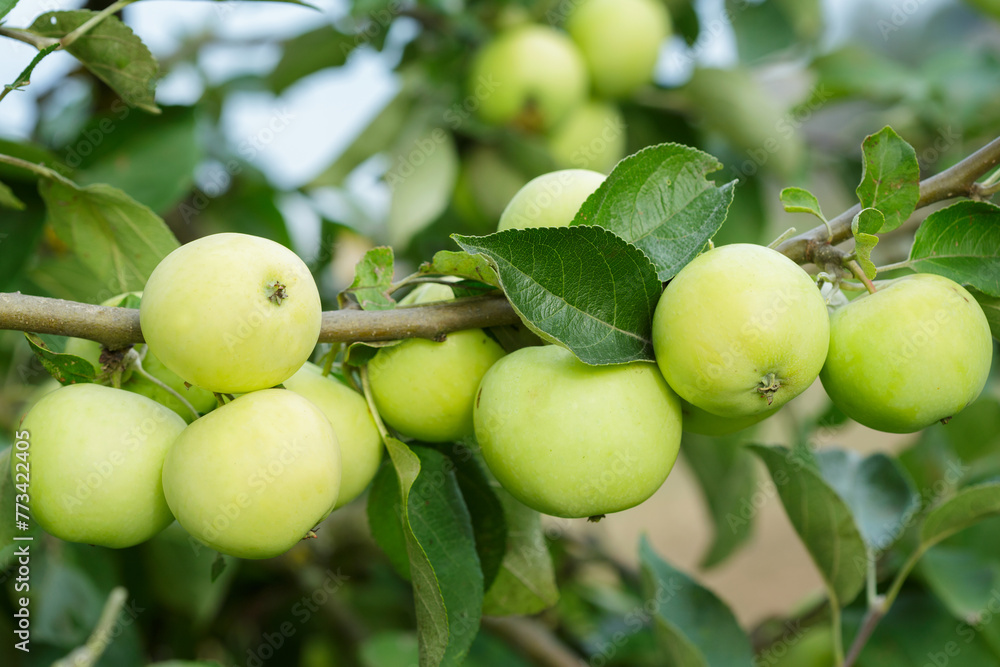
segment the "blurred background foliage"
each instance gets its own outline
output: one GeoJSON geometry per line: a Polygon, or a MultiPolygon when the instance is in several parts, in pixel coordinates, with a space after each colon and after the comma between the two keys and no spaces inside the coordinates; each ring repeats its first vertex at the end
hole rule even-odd
{"type": "MultiPolygon", "coordinates": [[[[14,92],[0,103],[0,152],[55,166],[81,184],[110,183],[160,214],[182,242],[220,231],[263,235],[291,247],[310,264],[329,309],[353,276],[353,264],[370,246],[392,244],[402,271],[453,245],[449,233],[490,233],[510,197],[530,178],[557,168],[583,166],[608,172],[619,158],[655,143],[676,142],[699,147],[724,163],[716,181],[739,180],[730,216],[715,242],[768,242],[788,227],[813,223],[782,212],[776,193],[793,184],[816,192],[828,215],[849,207],[861,174],[860,141],[888,123],[915,148],[925,176],[940,171],[996,136],[1000,127],[1000,5],[987,1],[666,0],[674,32],[663,44],[653,83],[620,100],[594,98],[561,125],[543,133],[486,125],[476,115],[476,91],[466,83],[473,56],[497,32],[526,21],[561,26],[574,0],[483,2],[472,0],[318,2],[319,12],[290,3],[137,3],[123,13],[160,62],[159,115],[126,106],[107,86],[63,53],[44,62],[27,91],[14,92]],[[408,176],[395,186],[393,170],[408,176]]],[[[140,665],[152,660],[211,658],[224,664],[392,667],[415,663],[413,595],[373,543],[361,500],[330,517],[316,538],[269,562],[231,562],[213,584],[213,552],[193,550],[176,524],[147,544],[117,552],[40,537],[32,565],[34,651],[27,657],[0,642],[0,665],[46,665],[85,641],[112,586],[126,585],[131,605],[101,665],[140,665]]],[[[550,544],[562,597],[540,620],[595,665],[662,665],[648,621],[636,566],[618,557],[604,528],[551,526],[550,544]]],[[[1000,595],[1000,522],[994,520],[949,540],[929,553],[859,665],[914,665],[959,635],[956,629],[1000,595]]],[[[0,177],[26,205],[23,210],[0,209],[0,289],[97,303],[118,291],[89,269],[48,226],[34,175],[0,164],[0,177]]],[[[945,429],[936,425],[915,439],[875,439],[870,448],[897,451],[918,492],[1000,478],[1000,391],[995,373],[982,399],[945,429]]],[[[731,518],[765,479],[738,444],[753,437],[747,433],[723,440],[687,439],[682,474],[694,480],[683,505],[657,509],[657,519],[692,511],[716,530],[700,566],[707,572],[753,541],[753,518],[734,527],[731,518]]],[[[827,619],[809,598],[784,611],[800,627],[769,618],[772,606],[720,588],[763,651],[760,664],[830,665],[827,619]],[[784,655],[810,646],[814,662],[784,655]]],[[[19,333],[0,331],[0,447],[7,446],[22,413],[49,380],[19,333]]],[[[850,440],[858,432],[819,397],[758,438],[826,446],[850,440]]],[[[468,660],[469,665],[530,665],[498,629],[485,625],[468,660]]],[[[996,665],[1000,660],[1000,623],[986,623],[963,646],[961,665],[996,665]]],[[[905,258],[910,233],[927,209],[875,249],[880,265],[905,258]]],[[[29,62],[33,49],[4,39],[0,64],[6,84],[29,62]]],[[[7,18],[8,25],[27,25],[41,12],[82,5],[23,0],[7,18]]],[[[0,599],[0,636],[11,637],[12,605],[0,599]]],[[[894,549],[880,556],[880,569],[899,567],[894,549]]],[[[10,548],[0,552],[10,595],[10,548]]],[[[848,637],[860,621],[860,607],[848,614],[848,637]]],[[[792,582],[796,596],[816,583],[792,582]]],[[[94,0],[82,6],[99,11],[107,2],[94,0]]]]}

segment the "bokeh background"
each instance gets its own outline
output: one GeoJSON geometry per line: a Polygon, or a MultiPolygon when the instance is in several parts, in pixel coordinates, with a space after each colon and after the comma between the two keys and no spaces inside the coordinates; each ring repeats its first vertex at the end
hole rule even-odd
{"type": "MultiPolygon", "coordinates": [[[[998,135],[1000,122],[1000,6],[992,0],[736,0],[665,0],[674,29],[662,46],[652,84],[623,99],[593,101],[601,120],[592,134],[560,150],[547,135],[485,125],[472,110],[478,101],[465,83],[474,52],[500,30],[526,20],[559,27],[573,1],[479,2],[472,0],[314,2],[315,10],[290,3],[143,1],[124,9],[123,17],[160,61],[159,116],[129,108],[67,53],[57,53],[40,64],[26,90],[13,92],[0,102],[0,152],[66,165],[78,183],[109,182],[161,214],[182,242],[220,231],[265,235],[294,249],[312,268],[329,309],[352,278],[354,264],[371,246],[392,244],[401,275],[440,249],[456,249],[448,233],[490,233],[509,198],[531,177],[570,165],[585,147],[602,156],[589,166],[600,170],[648,145],[671,141],[698,147],[722,161],[716,181],[739,180],[728,220],[715,242],[768,242],[790,227],[810,228],[813,219],[783,212],[777,192],[791,185],[812,189],[829,217],[851,206],[861,173],[860,143],[887,124],[915,147],[924,176],[941,171],[998,135]],[[385,176],[412,167],[402,186],[392,187],[385,176]]],[[[643,631],[612,642],[640,601],[636,583],[636,537],[644,532],[663,555],[720,594],[747,628],[808,612],[821,597],[821,584],[762,469],[747,483],[739,442],[794,443],[900,453],[919,490],[995,478],[1000,472],[1000,383],[995,372],[982,398],[954,423],[911,436],[888,436],[846,422],[831,409],[819,385],[756,430],[723,440],[690,438],[674,473],[650,502],[596,524],[552,520],[548,532],[564,596],[541,620],[594,665],[658,665],[651,637],[643,631]],[[716,511],[734,493],[746,502],[742,521],[716,511]]],[[[362,500],[332,515],[316,538],[271,561],[231,563],[213,584],[209,550],[194,551],[176,524],[148,544],[117,552],[47,539],[34,564],[36,650],[27,658],[0,642],[0,665],[46,665],[86,639],[112,586],[127,586],[132,611],[100,665],[140,665],[152,660],[209,658],[228,664],[408,666],[414,655],[412,595],[372,542],[362,500]]],[[[0,175],[29,206],[21,213],[0,208],[0,289],[99,303],[110,295],[49,229],[33,181],[1,167],[0,175]]],[[[944,634],[1000,582],[1000,523],[993,521],[952,540],[925,563],[903,602],[916,607],[924,635],[944,634]]],[[[15,425],[48,379],[18,332],[0,332],[0,448],[9,444],[15,425]]],[[[488,627],[474,647],[470,665],[530,664],[488,627]]],[[[46,10],[105,7],[107,3],[22,0],[6,19],[7,26],[26,26],[46,10]]],[[[35,54],[27,44],[0,38],[0,83],[12,82],[35,54]]],[[[902,260],[923,211],[874,250],[877,265],[902,260]]],[[[983,630],[983,658],[964,656],[964,665],[1000,664],[1000,623],[983,630]]],[[[887,623],[878,640],[900,645],[906,623],[887,623]]],[[[0,600],[0,636],[10,636],[9,600],[0,600]]],[[[881,664],[919,664],[916,650],[888,657],[881,664]]]]}

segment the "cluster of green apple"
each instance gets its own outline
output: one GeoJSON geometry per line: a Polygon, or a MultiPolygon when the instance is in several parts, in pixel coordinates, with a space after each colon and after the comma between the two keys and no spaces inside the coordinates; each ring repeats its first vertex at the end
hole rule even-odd
{"type": "Polygon", "coordinates": [[[475,100],[480,118],[487,123],[543,134],[553,159],[559,168],[579,167],[608,173],[625,154],[624,120],[614,101],[629,96],[652,79],[660,48],[671,31],[670,15],[661,0],[577,0],[559,5],[566,8],[563,30],[549,25],[522,23],[507,26],[477,53],[470,72],[468,88],[475,100]]]}
{"type": "MultiPolygon", "coordinates": [[[[144,542],[176,519],[194,538],[224,553],[246,558],[267,558],[287,551],[334,510],[361,494],[374,476],[381,459],[381,437],[363,396],[308,361],[320,330],[321,310],[319,293],[307,266],[289,250],[269,240],[238,234],[218,234],[192,242],[171,253],[155,268],[141,296],[140,319],[147,345],[125,350],[103,350],[95,343],[70,339],[67,352],[88,360],[102,370],[98,379],[114,383],[69,384],[41,397],[24,418],[23,427],[30,434],[31,512],[41,527],[61,539],[119,548],[144,542]]],[[[128,299],[119,297],[108,303],[128,306],[128,299]]]]}

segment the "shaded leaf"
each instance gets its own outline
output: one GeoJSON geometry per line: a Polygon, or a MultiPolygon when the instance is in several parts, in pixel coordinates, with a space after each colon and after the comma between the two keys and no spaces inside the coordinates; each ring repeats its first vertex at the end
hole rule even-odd
{"type": "Polygon", "coordinates": [[[572,225],[595,225],[607,229],[642,250],[653,263],[661,283],[669,280],[685,265],[707,247],[709,241],[723,224],[733,197],[733,182],[718,186],[707,179],[707,175],[722,168],[722,164],[714,157],[692,148],[675,144],[664,144],[644,149],[620,162],[597,190],[584,202],[572,225]]]}
{"type": "Polygon", "coordinates": [[[761,457],[771,474],[789,519],[817,567],[831,594],[841,606],[850,603],[864,586],[865,570],[856,566],[867,561],[866,546],[849,507],[810,465],[804,464],[786,448],[751,445],[751,450],[761,457]]]}
{"type": "Polygon", "coordinates": [[[404,579],[411,580],[406,538],[403,531],[399,485],[398,477],[390,461],[386,461],[379,469],[371,484],[367,498],[366,508],[369,525],[372,535],[381,550],[385,553],[396,572],[404,579]]]}
{"type": "Polygon", "coordinates": [[[793,187],[783,188],[779,195],[781,201],[786,212],[799,212],[812,214],[824,222],[826,221],[817,198],[809,191],[801,188],[793,187]]]}
{"type": "Polygon", "coordinates": [[[656,554],[644,535],[640,540],[639,552],[643,589],[647,601],[655,601],[655,621],[656,633],[669,658],[663,663],[684,667],[688,666],[723,667],[752,664],[752,653],[749,640],[729,608],[716,595],[673,567],[656,554]]]}
{"type": "Polygon", "coordinates": [[[267,83],[273,92],[279,95],[292,85],[309,75],[323,69],[342,66],[346,62],[347,57],[357,44],[363,42],[363,38],[345,34],[327,25],[299,35],[283,43],[283,56],[267,78],[267,83]]]}
{"type": "Polygon", "coordinates": [[[4,18],[17,4],[18,0],[0,0],[0,19],[4,18]]]}
{"type": "Polygon", "coordinates": [[[351,296],[365,310],[383,310],[395,308],[396,303],[391,294],[392,281],[394,272],[394,256],[392,247],[383,246],[369,249],[355,267],[355,278],[351,285],[338,295],[338,301],[341,308],[345,308],[351,296]]]}
{"type": "Polygon", "coordinates": [[[0,206],[16,210],[25,210],[25,205],[13,192],[6,184],[0,182],[0,206]]]}
{"type": "MultiPolygon", "coordinates": [[[[96,76],[110,86],[128,104],[152,113],[160,112],[153,99],[158,69],[157,63],[147,48],[131,29],[114,16],[108,16],[71,44],[67,50],[96,76]]],[[[39,36],[59,39],[63,37],[96,16],[97,12],[86,10],[48,12],[39,16],[28,30],[39,36]]]]}
{"type": "Polygon", "coordinates": [[[990,483],[965,488],[955,496],[939,505],[930,511],[921,526],[920,537],[923,545],[932,545],[984,519],[1000,514],[1000,483],[990,483]]]}
{"type": "Polygon", "coordinates": [[[516,311],[530,328],[545,340],[564,345],[587,364],[611,364],[653,359],[651,336],[652,315],[662,290],[654,268],[641,251],[610,232],[599,227],[578,226],[566,228],[541,228],[505,231],[482,237],[452,236],[469,253],[486,255],[496,269],[501,285],[516,311]]]}
{"type": "Polygon", "coordinates": [[[451,450],[450,460],[454,467],[454,473],[464,501],[470,515],[475,542],[484,582],[484,591],[489,589],[498,576],[505,555],[508,537],[508,533],[503,506],[498,497],[485,470],[485,464],[481,462],[471,449],[460,445],[451,450]]]}
{"type": "Polygon", "coordinates": [[[929,214],[916,233],[910,255],[911,266],[917,271],[935,273],[949,278],[961,284],[968,284],[991,297],[1000,297],[1000,207],[986,202],[962,201],[929,214]]]}
{"type": "Polygon", "coordinates": [[[888,232],[897,228],[914,212],[919,196],[919,166],[914,149],[888,126],[863,141],[863,175],[856,191],[863,208],[876,208],[884,214],[885,221],[881,229],[876,231],[888,232]]]}
{"type": "Polygon", "coordinates": [[[989,323],[992,334],[995,339],[1000,340],[1000,297],[992,297],[981,292],[973,288],[967,288],[970,293],[974,296],[981,307],[989,323]]]}
{"type": "Polygon", "coordinates": [[[71,247],[79,259],[110,289],[119,292],[142,290],[152,271],[162,259],[179,245],[172,232],[156,214],[121,191],[107,185],[97,184],[79,188],[62,181],[42,180],[39,184],[39,190],[48,210],[49,220],[58,236],[71,247]]]}
{"type": "Polygon", "coordinates": [[[30,347],[45,369],[58,381],[63,385],[94,382],[99,373],[89,361],[73,355],[54,352],[47,347],[40,337],[32,333],[24,333],[30,347]]]}
{"type": "Polygon", "coordinates": [[[222,553],[218,553],[213,561],[211,568],[210,579],[212,583],[215,583],[225,570],[227,566],[227,561],[225,557],[222,553]]]}
{"type": "Polygon", "coordinates": [[[449,275],[462,277],[498,287],[500,283],[497,274],[483,255],[473,255],[466,252],[440,251],[435,253],[431,261],[422,263],[418,270],[422,273],[433,275],[449,275]]]}
{"type": "Polygon", "coordinates": [[[878,242],[878,237],[874,234],[882,228],[885,219],[883,215],[878,209],[870,208],[864,208],[852,220],[852,231],[855,241],[855,253],[859,264],[868,278],[873,280],[876,276],[877,270],[871,259],[871,253],[878,242]]]}

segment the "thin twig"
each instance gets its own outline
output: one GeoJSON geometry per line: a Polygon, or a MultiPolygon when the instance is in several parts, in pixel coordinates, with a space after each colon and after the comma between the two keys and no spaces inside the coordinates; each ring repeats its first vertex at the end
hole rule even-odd
{"type": "Polygon", "coordinates": [[[871,279],[869,279],[860,265],[857,261],[852,259],[847,262],[846,265],[858,280],[863,284],[870,294],[874,294],[876,292],[876,288],[871,279]]]}
{"type": "Polygon", "coordinates": [[[26,30],[10,28],[0,27],[0,36],[11,38],[28,44],[40,50],[47,48],[53,45],[59,45],[59,39],[40,36],[26,30]]]}
{"type": "Polygon", "coordinates": [[[588,663],[564,644],[539,622],[529,618],[512,616],[506,617],[496,617],[484,616],[482,623],[484,628],[513,646],[539,667],[586,667],[588,663]]]}
{"type": "Polygon", "coordinates": [[[104,20],[109,16],[119,11],[136,0],[119,0],[102,10],[59,40],[63,49],[67,49],[77,40],[104,20]]]}
{"type": "Polygon", "coordinates": [[[53,663],[53,667],[91,667],[96,664],[113,638],[116,625],[123,606],[127,599],[127,590],[122,587],[116,587],[111,592],[106,602],[96,627],[85,645],[78,648],[73,651],[63,659],[53,663]]]}

